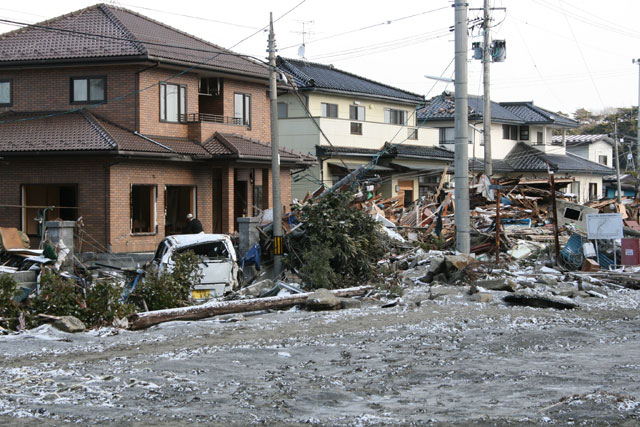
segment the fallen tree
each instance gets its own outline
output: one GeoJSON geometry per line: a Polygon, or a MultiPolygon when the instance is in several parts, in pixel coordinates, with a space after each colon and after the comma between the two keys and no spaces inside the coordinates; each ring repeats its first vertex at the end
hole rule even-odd
{"type": "MultiPolygon", "coordinates": [[[[304,293],[286,296],[280,296],[254,299],[206,303],[202,305],[137,313],[132,314],[127,317],[130,330],[138,330],[169,321],[180,320],[197,320],[219,315],[263,310],[268,309],[278,309],[288,307],[306,302],[307,298],[313,294],[313,292],[304,293]]],[[[372,289],[370,285],[334,290],[330,293],[338,297],[362,296],[372,289]]]]}

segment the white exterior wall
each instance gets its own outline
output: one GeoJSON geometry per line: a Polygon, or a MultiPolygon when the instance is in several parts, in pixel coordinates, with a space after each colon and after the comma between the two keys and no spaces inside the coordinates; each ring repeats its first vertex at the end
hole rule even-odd
{"type": "MultiPolygon", "coordinates": [[[[286,94],[278,97],[278,102],[287,104],[288,118],[278,119],[279,145],[300,152],[316,155],[316,145],[380,150],[386,142],[405,145],[438,146],[438,130],[424,127],[418,128],[418,140],[407,139],[410,128],[416,128],[415,108],[418,104],[406,104],[369,100],[361,98],[331,95],[313,92],[309,92],[302,95],[286,94]],[[357,122],[349,119],[349,105],[358,105],[365,108],[365,121],[356,121],[362,124],[362,135],[351,135],[351,122],[357,122]],[[384,123],[384,115],[387,108],[407,111],[409,127],[384,123]],[[322,117],[322,103],[338,104],[338,118],[322,117]],[[301,101],[307,104],[310,112],[318,126],[313,123],[301,101]],[[329,140],[330,145],[317,127],[320,127],[329,140]]],[[[333,179],[327,161],[320,165],[312,167],[300,175],[306,175],[305,179],[296,181],[296,175],[292,177],[291,190],[292,198],[303,199],[307,192],[320,186],[321,178],[325,185],[332,186],[333,179]]],[[[395,196],[397,180],[386,182],[380,190],[385,197],[395,196]]],[[[342,156],[343,160],[354,163],[364,162],[363,158],[342,156]]],[[[417,178],[406,178],[414,180],[414,194],[416,198],[419,193],[419,183],[417,178]]]]}
{"type": "Polygon", "coordinates": [[[615,167],[613,156],[614,148],[609,144],[603,141],[597,141],[588,145],[588,159],[594,162],[598,162],[599,156],[603,155],[607,156],[607,166],[611,167],[615,167]]]}

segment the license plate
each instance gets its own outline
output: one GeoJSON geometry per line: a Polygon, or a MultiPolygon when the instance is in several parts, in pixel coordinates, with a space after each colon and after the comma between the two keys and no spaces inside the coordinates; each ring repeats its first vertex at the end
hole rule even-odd
{"type": "Polygon", "coordinates": [[[195,299],[209,298],[210,296],[210,290],[192,290],[192,297],[195,299]]]}

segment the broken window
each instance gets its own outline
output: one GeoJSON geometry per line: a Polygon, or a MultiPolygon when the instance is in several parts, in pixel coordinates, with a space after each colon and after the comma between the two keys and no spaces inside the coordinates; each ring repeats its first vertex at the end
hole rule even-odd
{"type": "Polygon", "coordinates": [[[102,76],[97,77],[93,77],[71,78],[71,99],[72,103],[89,103],[103,101],[106,99],[106,77],[102,76]]]}
{"type": "Polygon", "coordinates": [[[186,86],[166,83],[162,83],[159,85],[160,89],[160,120],[170,122],[186,121],[186,86]]]}
{"type": "Polygon", "coordinates": [[[195,202],[196,198],[196,187],[192,186],[165,186],[165,235],[178,234],[182,234],[187,226],[187,222],[186,218],[187,214],[191,213],[196,216],[195,202]]]}
{"type": "Polygon", "coordinates": [[[132,234],[147,233],[156,233],[156,205],[157,191],[155,185],[139,185],[131,184],[131,213],[130,218],[132,234]]]}
{"type": "Polygon", "coordinates": [[[236,123],[241,125],[250,126],[251,122],[251,116],[250,112],[251,102],[251,98],[249,94],[236,93],[234,96],[234,118],[236,119],[236,123]]]}
{"type": "Polygon", "coordinates": [[[4,80],[0,80],[0,106],[12,106],[12,81],[6,79],[4,80]]]}
{"type": "Polygon", "coordinates": [[[22,186],[22,207],[22,229],[26,234],[34,236],[41,235],[41,227],[43,219],[46,221],[59,218],[63,220],[74,221],[78,218],[77,199],[77,185],[73,184],[31,184],[22,186]],[[44,208],[53,207],[53,209],[47,209],[45,213],[44,208]]]}

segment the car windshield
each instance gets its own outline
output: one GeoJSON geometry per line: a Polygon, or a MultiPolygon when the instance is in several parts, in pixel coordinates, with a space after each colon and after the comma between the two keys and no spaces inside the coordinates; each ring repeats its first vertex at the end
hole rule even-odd
{"type": "Polygon", "coordinates": [[[166,253],[169,248],[169,243],[165,240],[159,245],[154,256],[154,259],[159,260],[163,259],[162,258],[166,253]]]}
{"type": "Polygon", "coordinates": [[[215,242],[208,242],[200,244],[180,248],[175,252],[182,253],[188,251],[193,251],[196,255],[205,257],[210,258],[229,258],[229,253],[226,246],[223,241],[217,241],[215,242]]]}

